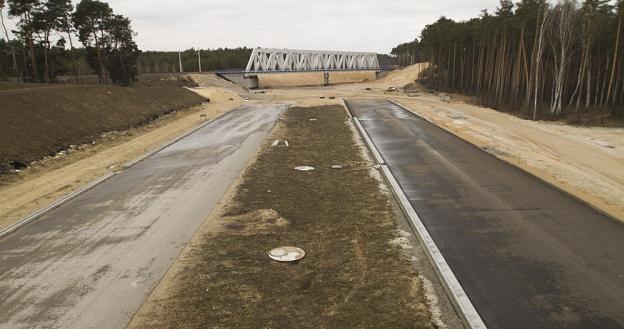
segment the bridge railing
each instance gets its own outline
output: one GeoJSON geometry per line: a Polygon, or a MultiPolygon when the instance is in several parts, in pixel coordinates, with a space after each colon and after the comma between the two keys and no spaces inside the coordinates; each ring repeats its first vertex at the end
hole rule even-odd
{"type": "Polygon", "coordinates": [[[377,53],[357,52],[319,51],[257,48],[253,50],[245,72],[249,73],[288,72],[327,71],[375,70],[380,69],[377,53]]]}

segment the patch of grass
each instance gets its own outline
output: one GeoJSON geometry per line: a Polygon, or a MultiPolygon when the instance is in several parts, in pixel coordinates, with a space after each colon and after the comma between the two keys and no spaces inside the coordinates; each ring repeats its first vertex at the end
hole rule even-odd
{"type": "Polygon", "coordinates": [[[395,237],[396,225],[392,208],[386,196],[379,191],[378,181],[370,175],[371,164],[363,159],[347,123],[348,117],[341,105],[309,108],[292,108],[287,111],[270,139],[286,138],[291,147],[271,147],[266,143],[257,160],[245,173],[243,182],[216,228],[199,236],[199,242],[184,257],[182,270],[173,279],[168,298],[148,301],[149,311],[139,314],[141,328],[432,328],[430,315],[426,306],[417,273],[406,259],[402,258],[398,247],[389,243],[395,237]],[[270,260],[267,253],[270,249],[283,245],[298,246],[308,253],[298,264],[284,264],[270,260]],[[299,173],[292,168],[300,165],[314,166],[317,170],[299,173]],[[343,170],[329,169],[334,164],[343,165],[343,170]]]}

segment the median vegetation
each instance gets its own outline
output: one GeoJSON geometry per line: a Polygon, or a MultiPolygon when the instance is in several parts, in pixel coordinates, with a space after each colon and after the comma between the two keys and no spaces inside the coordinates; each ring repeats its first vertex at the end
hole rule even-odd
{"type": "Polygon", "coordinates": [[[419,276],[397,245],[391,243],[396,237],[395,214],[389,200],[379,191],[379,182],[371,176],[371,163],[364,159],[348,124],[349,119],[342,105],[305,108],[291,108],[284,115],[256,161],[245,171],[242,182],[221,217],[214,219],[199,232],[174,267],[144,304],[129,327],[134,329],[165,328],[434,328],[419,276]],[[306,257],[294,264],[279,263],[269,258],[268,251],[283,245],[300,247],[306,251],[306,257]],[[290,146],[271,146],[272,139],[288,140],[290,146]],[[298,166],[314,166],[315,170],[305,172],[294,170],[298,166]],[[331,169],[332,165],[341,165],[342,169],[331,169]]]}

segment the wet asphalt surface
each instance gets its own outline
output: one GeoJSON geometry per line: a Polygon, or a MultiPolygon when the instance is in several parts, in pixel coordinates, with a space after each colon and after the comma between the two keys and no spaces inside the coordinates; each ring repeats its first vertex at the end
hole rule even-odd
{"type": "Polygon", "coordinates": [[[507,164],[491,155],[388,101],[366,100],[348,100],[350,111],[362,124],[427,228],[488,328],[570,328],[597,329],[624,328],[624,225],[609,218],[519,169],[507,164]]]}
{"type": "Polygon", "coordinates": [[[157,283],[225,192],[238,176],[269,133],[286,105],[251,105],[239,107],[82,195],[13,234],[0,240],[0,329],[35,328],[98,328],[107,329],[124,328],[144,299],[157,283]]]}

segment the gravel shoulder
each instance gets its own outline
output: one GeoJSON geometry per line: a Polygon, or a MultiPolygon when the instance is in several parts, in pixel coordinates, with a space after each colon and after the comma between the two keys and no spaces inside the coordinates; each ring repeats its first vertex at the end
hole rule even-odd
{"type": "Polygon", "coordinates": [[[254,162],[250,164],[237,184],[221,202],[221,207],[208,218],[177,261],[131,322],[129,328],[292,328],[428,328],[441,327],[438,310],[432,317],[431,298],[426,297],[426,288],[431,283],[422,279],[400,246],[405,240],[397,229],[395,210],[386,195],[380,191],[379,181],[371,173],[372,163],[364,157],[348,121],[348,115],[341,105],[289,108],[254,162]],[[306,257],[297,264],[285,264],[272,261],[266,253],[271,249],[283,245],[298,246],[306,251],[306,257]],[[271,147],[271,142],[277,139],[288,139],[290,146],[271,147]],[[315,171],[297,172],[294,167],[301,165],[314,166],[315,171]],[[330,169],[331,165],[341,165],[343,169],[330,169]]]}

